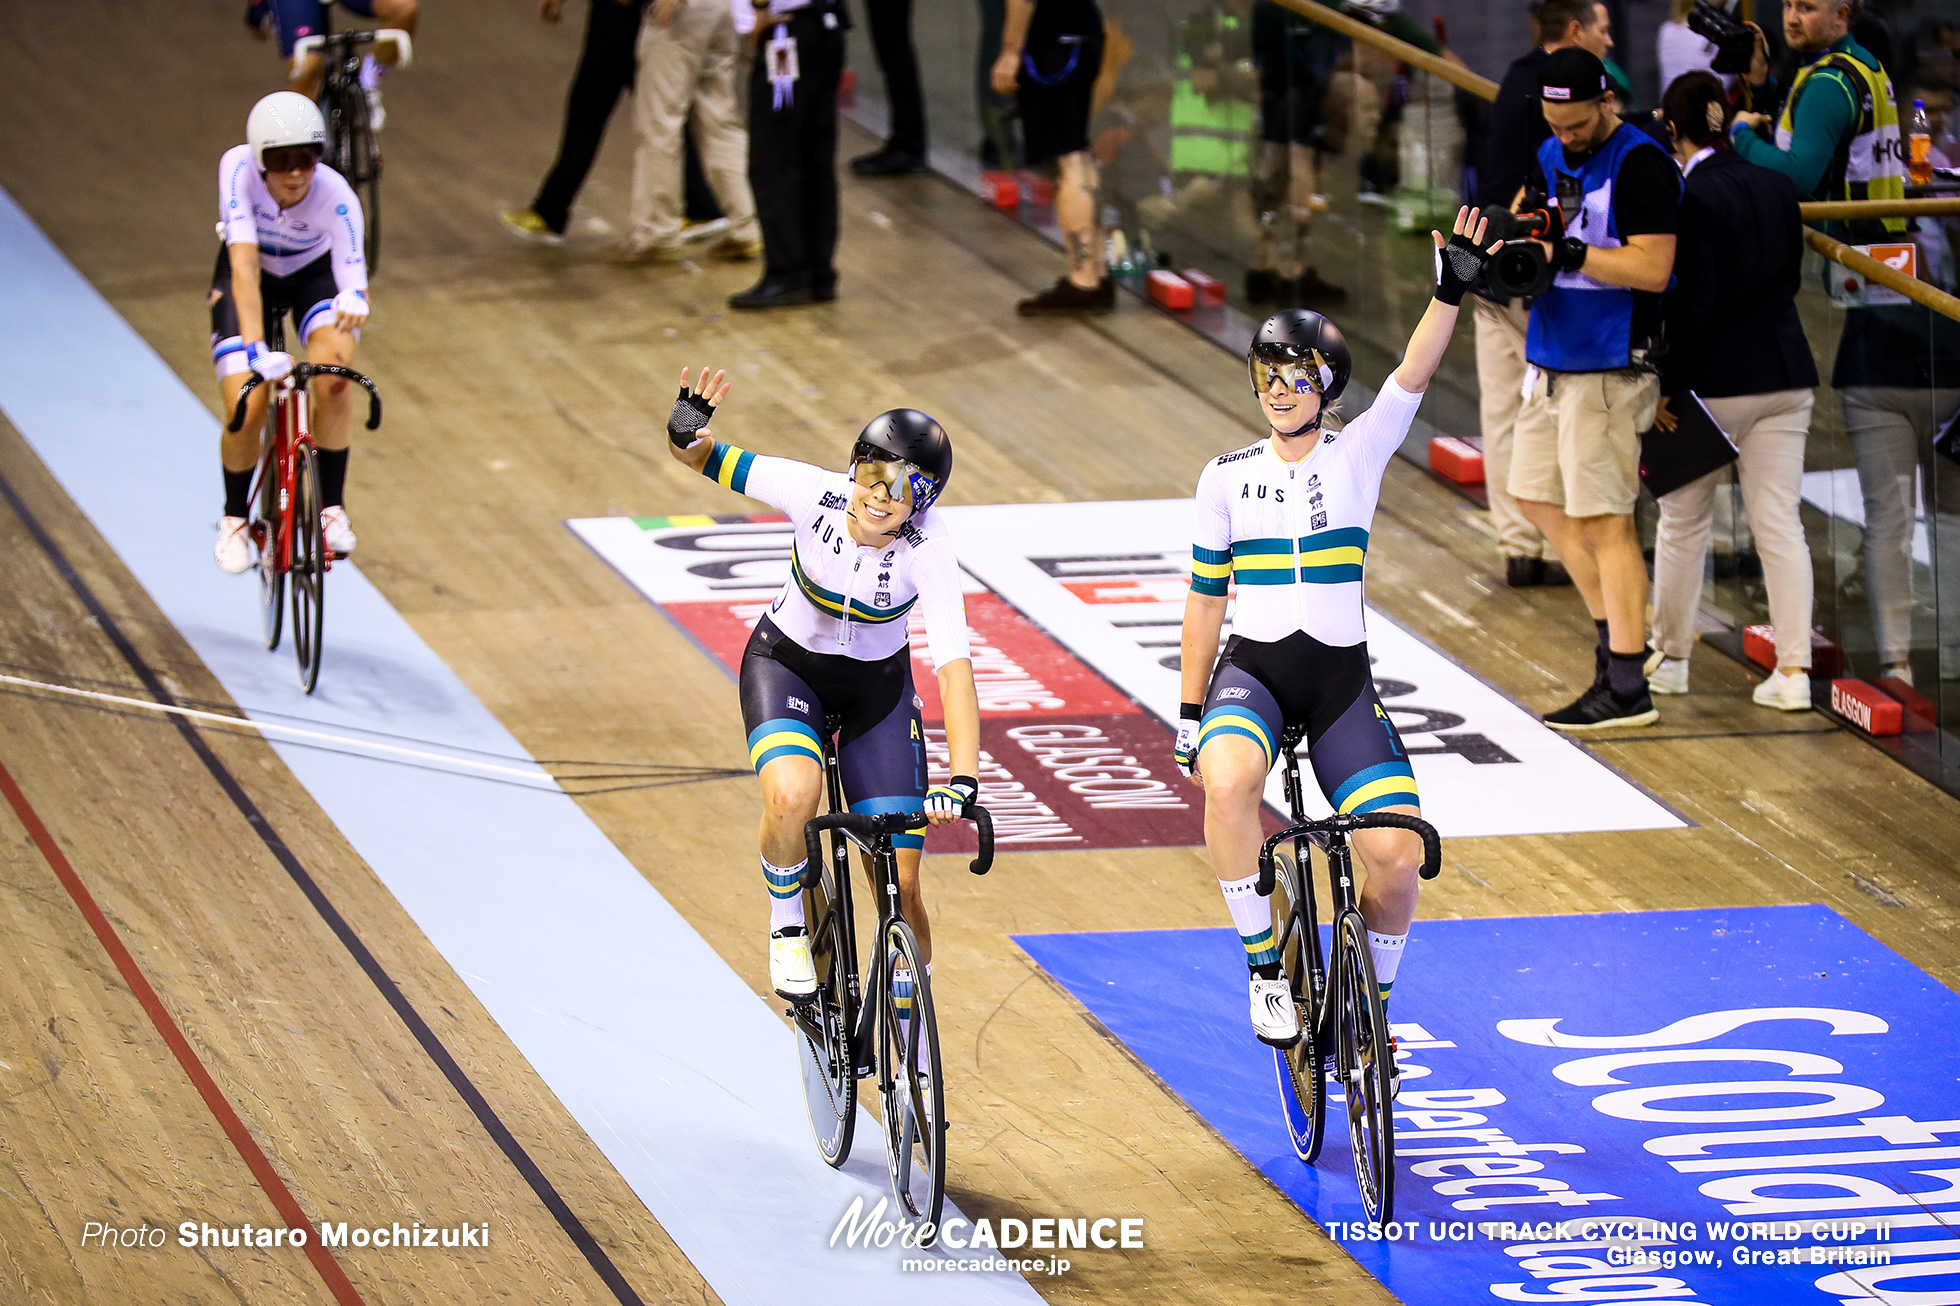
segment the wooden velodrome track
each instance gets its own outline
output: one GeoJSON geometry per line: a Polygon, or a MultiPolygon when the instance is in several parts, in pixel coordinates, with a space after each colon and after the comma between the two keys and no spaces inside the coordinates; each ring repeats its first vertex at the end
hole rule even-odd
{"type": "MultiPolygon", "coordinates": [[[[390,82],[385,260],[361,363],[386,388],[389,425],[357,446],[349,490],[366,574],[533,755],[742,767],[738,705],[723,674],[561,526],[568,517],[745,509],[668,461],[659,433],[681,364],[726,363],[739,381],[722,433],[765,450],[833,463],[865,416],[902,402],[935,412],[961,441],[953,503],[1182,497],[1203,459],[1252,435],[1241,367],[1169,320],[1135,306],[1086,326],[1017,321],[1011,302],[1054,275],[1054,250],[937,179],[844,187],[841,296],[835,305],[756,319],[723,314],[753,265],[621,270],[589,250],[520,250],[496,226],[497,205],[525,199],[550,157],[576,36],[516,4],[428,7],[415,69],[390,82]]],[[[366,1302],[611,1301],[576,1227],[645,1301],[708,1300],[714,1293],[270,749],[252,737],[10,692],[0,696],[0,759],[285,1187],[314,1219],[482,1220],[498,1235],[468,1255],[336,1254],[366,1302]],[[457,1085],[460,1075],[562,1198],[572,1220],[552,1211],[457,1085]],[[279,857],[298,862],[371,953],[365,968],[279,857]],[[449,1075],[388,998],[395,985],[460,1067],[449,1075]]],[[[1148,1250],[1082,1254],[1070,1275],[1037,1286],[1053,1302],[1388,1301],[1384,1291],[1009,943],[1011,932],[1220,926],[1225,920],[1201,849],[1014,855],[990,879],[930,878],[948,1070],[952,1194],[969,1214],[1120,1208],[1148,1219],[1148,1250]]],[[[230,1250],[117,1254],[80,1247],[83,1223],[279,1222],[274,1206],[20,821],[0,822],[0,1298],[12,1302],[331,1301],[307,1262],[230,1250]]],[[[1957,804],[1823,720],[1754,710],[1744,669],[1703,653],[1693,697],[1667,703],[1663,728],[1594,745],[1603,756],[1697,822],[1693,830],[1453,841],[1448,874],[1425,891],[1424,916],[1491,916],[1823,901],[1950,986],[1960,972],[1957,804]]],[[[0,43],[0,182],[194,391],[212,393],[204,324],[214,163],[275,77],[273,56],[240,33],[235,0],[102,3],[12,7],[0,43]]],[[[17,435],[0,421],[0,474],[20,503],[0,508],[0,663],[11,673],[147,696],[139,664],[182,700],[223,703],[225,694],[17,435]]],[[[1393,464],[1373,539],[1371,599],[1508,693],[1543,709],[1574,693],[1591,630],[1571,592],[1503,590],[1479,516],[1405,463],[1393,464]]],[[[733,778],[585,798],[589,816],[759,993],[767,987],[750,779],[733,778]]],[[[585,210],[621,218],[626,132],[618,121],[585,210]]],[[[211,514],[217,495],[214,424],[212,503],[156,503],[157,514],[211,514]]],[[[256,621],[242,582],[238,621],[256,621]]]]}

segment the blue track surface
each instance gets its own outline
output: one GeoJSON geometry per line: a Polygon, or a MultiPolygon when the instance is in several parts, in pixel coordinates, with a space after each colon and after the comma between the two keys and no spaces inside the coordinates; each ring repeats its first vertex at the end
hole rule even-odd
{"type": "Polygon", "coordinates": [[[1320,1162],[1306,1168],[1293,1155],[1280,1113],[1273,1057],[1247,1029],[1243,952],[1232,930],[1024,936],[1016,940],[1161,1078],[1403,1301],[1429,1306],[1509,1301],[1943,1304],[1960,1297],[1960,1038],[1960,998],[1829,908],[1793,907],[1417,923],[1390,1010],[1405,1050],[1394,1239],[1343,1226],[1362,1220],[1339,1097],[1320,1162]],[[1671,1224],[1645,1251],[1693,1259],[1678,1266],[1613,1264],[1605,1234],[1584,1224],[1639,1220],[1671,1224]],[[1847,1246],[1891,1252],[1890,1266],[1813,1263],[1814,1251],[1847,1246]],[[1565,1229],[1478,1230],[1475,1224],[1561,1222],[1565,1229]],[[1740,1221],[1771,1226],[1742,1236],[1712,1228],[1740,1221]]]}

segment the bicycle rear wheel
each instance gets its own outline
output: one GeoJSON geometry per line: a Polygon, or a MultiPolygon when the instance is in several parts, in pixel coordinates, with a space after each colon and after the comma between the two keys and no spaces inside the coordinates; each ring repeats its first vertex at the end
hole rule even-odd
{"type": "Polygon", "coordinates": [[[883,959],[875,1000],[878,1005],[878,1064],[884,1132],[893,1193],[907,1216],[937,1229],[943,1203],[945,1175],[943,1087],[941,1057],[928,978],[913,930],[902,920],[891,920],[880,933],[878,943],[883,959]],[[901,1014],[902,997],[893,980],[893,972],[904,968],[911,974],[909,1019],[901,1014]]]}
{"type": "Polygon", "coordinates": [[[257,553],[255,564],[258,571],[263,635],[267,650],[277,650],[282,634],[286,578],[279,555],[280,511],[276,453],[269,441],[258,471],[259,482],[256,509],[248,535],[257,553]]]}
{"type": "Polygon", "coordinates": [[[854,951],[847,904],[839,901],[832,863],[827,858],[813,873],[804,889],[805,918],[818,985],[812,1000],[796,1004],[791,1011],[798,1038],[798,1059],[812,1130],[821,1156],[830,1166],[840,1166],[850,1154],[855,1127],[858,1082],[849,1046],[849,1015],[845,1003],[848,974],[854,951]]]}
{"type": "Polygon", "coordinates": [[[1314,927],[1307,914],[1303,871],[1290,850],[1275,850],[1276,888],[1270,899],[1274,933],[1282,966],[1299,1018],[1302,1036],[1292,1047],[1273,1049],[1282,1109],[1297,1158],[1309,1165],[1316,1161],[1324,1141],[1327,1103],[1324,1044],[1322,1040],[1311,968],[1318,964],[1318,949],[1309,945],[1314,927]]]}
{"type": "Polygon", "coordinates": [[[327,556],[321,512],[321,496],[317,458],[312,445],[302,442],[295,451],[291,571],[293,636],[300,683],[304,692],[311,695],[317,685],[322,649],[324,584],[327,556]]]}
{"type": "Polygon", "coordinates": [[[1393,1219],[1394,1151],[1391,1088],[1392,1046],[1367,942],[1366,928],[1357,912],[1349,911],[1336,922],[1334,949],[1335,965],[1334,1022],[1338,1067],[1345,1092],[1351,1145],[1362,1202],[1371,1222],[1388,1223],[1393,1219]]]}
{"type": "Polygon", "coordinates": [[[361,199],[365,228],[365,263],[370,275],[378,269],[380,224],[378,183],[381,170],[381,156],[372,126],[366,93],[355,79],[338,85],[329,115],[330,163],[361,199]]]}

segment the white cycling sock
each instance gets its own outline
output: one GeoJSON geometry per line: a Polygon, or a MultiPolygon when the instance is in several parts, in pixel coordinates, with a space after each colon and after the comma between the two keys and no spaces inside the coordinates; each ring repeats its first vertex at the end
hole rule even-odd
{"type": "Polygon", "coordinates": [[[761,864],[770,896],[770,929],[772,933],[789,926],[801,926],[806,923],[800,881],[808,858],[788,868],[778,868],[762,857],[761,864]]]}
{"type": "Polygon", "coordinates": [[[1398,935],[1381,934],[1370,930],[1367,935],[1381,999],[1386,1002],[1390,994],[1409,935],[1407,931],[1398,935]]]}
{"type": "Polygon", "coordinates": [[[1257,874],[1234,881],[1220,881],[1220,888],[1244,947],[1247,964],[1253,968],[1278,964],[1278,955],[1272,930],[1270,904],[1257,893],[1257,874]]]}

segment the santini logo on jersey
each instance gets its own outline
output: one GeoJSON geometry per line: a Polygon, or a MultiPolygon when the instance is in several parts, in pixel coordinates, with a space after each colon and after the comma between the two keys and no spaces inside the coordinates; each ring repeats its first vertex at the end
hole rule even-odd
{"type": "Polygon", "coordinates": [[[818,502],[818,508],[826,510],[842,509],[846,507],[847,501],[844,496],[831,492],[825,491],[821,496],[818,502]]]}
{"type": "Polygon", "coordinates": [[[1264,447],[1263,442],[1243,449],[1219,456],[1215,461],[1216,465],[1221,466],[1256,456],[1264,447]]]}

